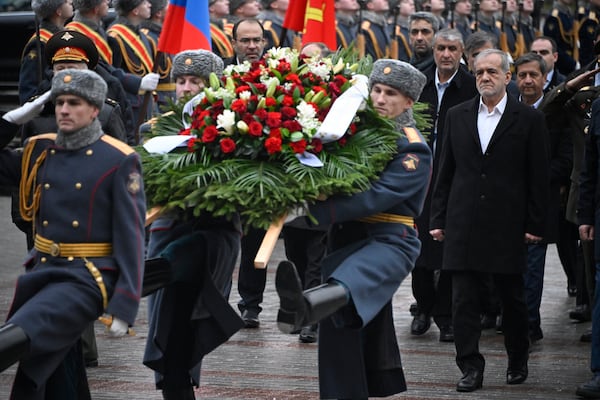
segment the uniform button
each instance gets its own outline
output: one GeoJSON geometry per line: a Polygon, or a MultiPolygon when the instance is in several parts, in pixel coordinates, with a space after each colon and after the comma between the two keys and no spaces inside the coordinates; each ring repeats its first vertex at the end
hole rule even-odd
{"type": "Polygon", "coordinates": [[[77,228],[79,226],[79,222],[75,220],[72,222],[72,226],[75,228],[77,228]]]}
{"type": "Polygon", "coordinates": [[[50,188],[50,184],[49,183],[45,183],[44,186],[44,187],[46,190],[50,188]]]}
{"type": "Polygon", "coordinates": [[[82,185],[82,184],[78,182],[78,183],[75,184],[75,188],[77,189],[81,189],[82,185]]]}
{"type": "Polygon", "coordinates": [[[49,222],[46,220],[45,219],[42,223],[42,224],[44,227],[48,226],[49,222]]]}
{"type": "Polygon", "coordinates": [[[67,261],[73,261],[74,259],[74,257],[73,256],[69,256],[67,259],[69,260],[67,261]]]}
{"type": "Polygon", "coordinates": [[[53,155],[57,152],[56,151],[55,149],[51,149],[50,154],[53,155]]]}
{"type": "Polygon", "coordinates": [[[481,195],[480,198],[481,200],[485,200],[486,196],[485,195],[481,195]]]}
{"type": "Polygon", "coordinates": [[[481,178],[485,179],[487,177],[485,173],[482,173],[481,176],[481,178]]]}
{"type": "Polygon", "coordinates": [[[47,258],[45,257],[43,257],[39,260],[43,263],[45,263],[47,260],[47,258]]]}
{"type": "Polygon", "coordinates": [[[93,150],[89,149],[86,151],[86,155],[91,156],[93,154],[93,150]]]}

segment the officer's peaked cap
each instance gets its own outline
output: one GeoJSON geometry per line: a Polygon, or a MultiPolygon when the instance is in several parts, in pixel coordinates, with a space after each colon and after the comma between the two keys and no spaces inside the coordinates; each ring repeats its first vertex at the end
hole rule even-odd
{"type": "Polygon", "coordinates": [[[56,33],[47,41],[45,48],[45,55],[47,64],[52,65],[59,62],[85,62],[89,69],[94,69],[98,62],[99,55],[95,44],[90,38],[80,32],[68,30],[64,30],[56,33]]]}

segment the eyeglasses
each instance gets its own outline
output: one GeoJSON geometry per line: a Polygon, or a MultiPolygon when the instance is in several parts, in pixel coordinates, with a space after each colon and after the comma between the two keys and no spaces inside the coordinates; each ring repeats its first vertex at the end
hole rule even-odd
{"type": "Polygon", "coordinates": [[[257,44],[261,44],[262,43],[264,39],[261,37],[257,37],[253,38],[244,38],[236,39],[236,40],[244,45],[248,45],[251,43],[257,44]]]}

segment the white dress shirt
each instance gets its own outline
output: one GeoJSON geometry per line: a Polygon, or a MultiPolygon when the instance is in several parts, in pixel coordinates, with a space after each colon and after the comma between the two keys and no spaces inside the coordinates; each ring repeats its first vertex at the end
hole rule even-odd
{"type": "Polygon", "coordinates": [[[481,98],[478,111],[477,126],[482,152],[485,153],[494,132],[506,107],[507,101],[507,95],[506,92],[498,104],[494,107],[492,111],[488,113],[488,107],[483,102],[481,98]]]}

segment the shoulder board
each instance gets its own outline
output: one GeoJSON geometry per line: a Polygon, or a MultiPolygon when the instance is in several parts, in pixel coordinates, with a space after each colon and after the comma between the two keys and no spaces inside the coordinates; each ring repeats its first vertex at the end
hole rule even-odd
{"type": "Polygon", "coordinates": [[[120,151],[125,155],[130,155],[128,154],[134,153],[134,149],[125,143],[108,135],[109,134],[106,134],[101,137],[102,141],[110,145],[120,151]]]}
{"type": "Polygon", "coordinates": [[[595,12],[596,11],[590,11],[590,14],[589,12],[588,18],[593,20],[597,21],[597,16],[595,12]]]}
{"type": "Polygon", "coordinates": [[[585,7],[581,6],[579,8],[578,6],[577,13],[580,14],[585,14],[586,12],[586,11],[585,7]]]}
{"type": "Polygon", "coordinates": [[[365,30],[369,29],[371,24],[370,21],[366,20],[363,20],[361,27],[361,28],[365,30]]]}
{"type": "Polygon", "coordinates": [[[262,21],[263,28],[266,29],[270,29],[272,25],[272,21],[270,20],[266,20],[262,21]]]}
{"type": "Polygon", "coordinates": [[[140,31],[146,35],[150,34],[149,33],[149,29],[147,28],[140,28],[140,31]]]}
{"type": "Polygon", "coordinates": [[[106,98],[105,100],[105,104],[106,103],[113,106],[117,106],[119,103],[115,100],[110,98],[106,98]]]}
{"type": "Polygon", "coordinates": [[[55,141],[57,136],[57,134],[55,133],[43,133],[45,134],[41,134],[33,136],[29,138],[28,139],[29,142],[37,140],[46,139],[55,141]]]}
{"type": "Polygon", "coordinates": [[[551,15],[556,18],[557,17],[559,16],[559,10],[557,9],[553,9],[551,15]]]}
{"type": "Polygon", "coordinates": [[[502,29],[502,22],[498,20],[494,22],[496,23],[495,24],[498,29],[502,29]]]}
{"type": "Polygon", "coordinates": [[[406,136],[406,137],[410,143],[422,143],[424,142],[421,136],[415,128],[409,127],[404,127],[403,130],[406,136]]]}

